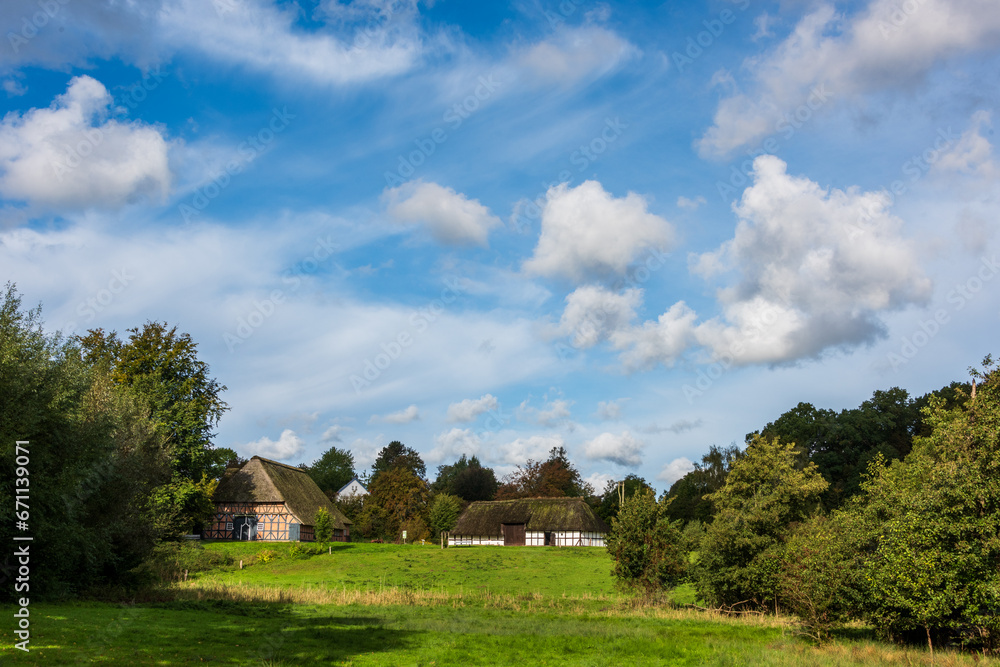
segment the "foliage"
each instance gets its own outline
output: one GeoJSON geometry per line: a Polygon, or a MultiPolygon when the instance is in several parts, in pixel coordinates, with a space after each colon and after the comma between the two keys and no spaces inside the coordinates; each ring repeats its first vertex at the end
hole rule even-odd
{"type": "Polygon", "coordinates": [[[583,480],[578,470],[568,459],[567,450],[563,447],[553,447],[549,453],[549,458],[543,462],[536,462],[530,459],[505,478],[495,497],[497,500],[540,497],[581,497],[593,495],[593,488],[583,480]]]}
{"type": "Polygon", "coordinates": [[[214,480],[219,480],[228,468],[233,468],[240,467],[249,460],[230,448],[215,448],[209,451],[208,459],[207,476],[214,480]]]}
{"type": "Polygon", "coordinates": [[[175,479],[157,488],[152,495],[151,500],[154,522],[160,535],[170,540],[200,530],[214,515],[215,508],[212,498],[217,482],[206,475],[202,480],[196,483],[185,479],[175,479]]]}
{"type": "Polygon", "coordinates": [[[777,592],[777,579],[783,542],[791,524],[805,519],[818,509],[820,496],[828,485],[812,463],[800,468],[794,444],[755,436],[743,457],[737,461],[727,476],[725,486],[708,497],[716,506],[717,512],[702,541],[700,554],[695,564],[695,582],[699,592],[710,604],[717,606],[747,605],[766,608],[773,605],[777,592]]]}
{"type": "Polygon", "coordinates": [[[373,478],[363,509],[357,523],[361,534],[367,537],[377,537],[393,540],[399,539],[403,523],[422,515],[426,511],[429,493],[427,483],[407,467],[395,467],[382,472],[373,478]]]}
{"type": "Polygon", "coordinates": [[[429,526],[433,536],[452,529],[462,511],[462,499],[457,496],[445,493],[438,493],[434,498],[429,511],[429,526]]]}
{"type": "Polygon", "coordinates": [[[493,469],[483,467],[476,456],[467,459],[464,453],[454,464],[438,466],[438,476],[430,488],[436,492],[443,492],[457,496],[468,502],[487,500],[492,500],[496,494],[498,483],[493,469]]]}
{"type": "Polygon", "coordinates": [[[372,485],[380,474],[398,468],[410,471],[415,476],[422,479],[426,479],[426,466],[419,453],[397,441],[392,441],[379,452],[373,465],[370,481],[372,485]]]}
{"type": "Polygon", "coordinates": [[[329,512],[325,508],[321,507],[317,510],[314,520],[314,533],[316,541],[323,543],[329,542],[333,533],[333,523],[329,512]]]}
{"type": "Polygon", "coordinates": [[[329,449],[318,459],[306,468],[307,473],[327,496],[332,498],[342,488],[355,477],[354,462],[353,454],[348,449],[340,449],[334,446],[329,449]]]}
{"type": "Polygon", "coordinates": [[[605,488],[595,512],[599,517],[609,523],[617,514],[620,508],[620,485],[624,485],[623,491],[626,498],[631,497],[644,490],[652,491],[652,487],[641,477],[630,473],[622,480],[609,480],[605,488]]]}
{"type": "Polygon", "coordinates": [[[803,634],[817,643],[825,643],[831,639],[831,633],[847,621],[858,607],[862,594],[861,576],[857,561],[858,554],[851,526],[841,513],[833,518],[819,516],[796,526],[791,532],[785,544],[778,579],[778,594],[782,607],[794,613],[799,619],[803,634]]]}
{"type": "Polygon", "coordinates": [[[188,333],[177,333],[177,327],[170,328],[164,323],[149,321],[141,328],[128,329],[128,342],[122,342],[114,331],[107,335],[102,329],[92,330],[84,337],[75,337],[83,349],[87,360],[97,365],[107,366],[115,383],[132,390],[150,405],[152,418],[167,437],[171,452],[174,479],[197,482],[212,471],[211,443],[212,431],[229,407],[219,396],[227,388],[210,376],[208,365],[197,358],[197,345],[188,333]]]}
{"type": "Polygon", "coordinates": [[[684,522],[697,521],[704,523],[711,523],[714,513],[714,506],[707,496],[723,487],[727,476],[735,462],[743,456],[743,452],[736,446],[732,445],[724,449],[712,444],[708,453],[703,456],[701,462],[694,464],[694,469],[672,485],[667,494],[669,501],[666,507],[666,514],[670,519],[684,522]]]}
{"type": "Polygon", "coordinates": [[[649,595],[677,584],[685,573],[687,560],[683,545],[679,522],[671,522],[665,517],[664,503],[657,503],[652,489],[645,489],[627,498],[611,524],[611,530],[606,537],[607,550],[614,562],[613,574],[621,587],[641,590],[649,595]]]}
{"type": "Polygon", "coordinates": [[[206,549],[197,542],[179,541],[181,542],[164,542],[157,544],[145,561],[135,571],[147,576],[158,582],[171,582],[183,579],[185,572],[190,573],[203,572],[211,570],[220,570],[233,566],[236,561],[231,554],[224,551],[206,549]]]}
{"type": "MultiPolygon", "coordinates": [[[[170,477],[164,440],[145,416],[149,412],[142,399],[131,392],[116,391],[104,369],[90,368],[75,345],[43,331],[40,309],[23,310],[17,289],[8,282],[0,308],[0,496],[9,500],[0,506],[0,538],[11,545],[15,529],[15,509],[29,513],[16,520],[26,520],[31,538],[31,596],[57,596],[92,586],[126,582],[130,572],[149,555],[158,536],[150,518],[149,497],[153,489],[170,477]],[[15,508],[15,478],[28,479],[28,508],[15,508]],[[26,475],[14,474],[17,455],[27,456],[26,475]],[[26,453],[16,451],[16,441],[27,441],[26,453]]],[[[3,586],[0,598],[7,599],[15,593],[13,585],[3,586]]],[[[14,558],[8,554],[5,565],[11,565],[14,558]]]]}
{"type": "Polygon", "coordinates": [[[863,494],[850,509],[865,557],[863,564],[866,585],[864,615],[892,636],[903,637],[921,629],[930,643],[932,636],[969,645],[997,645],[1000,628],[1000,486],[996,481],[1000,475],[1000,374],[986,358],[977,397],[948,410],[945,397],[932,398],[924,413],[932,433],[916,439],[913,452],[904,460],[885,466],[880,460],[873,464],[868,478],[862,486],[863,494]]]}
{"type": "Polygon", "coordinates": [[[345,497],[338,497],[334,502],[335,505],[354,526],[352,529],[352,534],[356,531],[359,519],[364,508],[366,495],[350,495],[345,497]]]}

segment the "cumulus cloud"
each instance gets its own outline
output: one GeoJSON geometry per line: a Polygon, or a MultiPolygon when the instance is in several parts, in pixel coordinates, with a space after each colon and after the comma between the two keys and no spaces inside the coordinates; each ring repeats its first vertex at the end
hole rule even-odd
{"type": "Polygon", "coordinates": [[[256,441],[239,447],[261,457],[282,461],[286,461],[298,456],[304,451],[304,442],[292,429],[285,429],[276,442],[265,436],[256,441]]]}
{"type": "Polygon", "coordinates": [[[666,464],[657,475],[657,479],[671,485],[680,479],[689,472],[694,470],[694,463],[685,457],[680,457],[666,464]]]}
{"type": "Polygon", "coordinates": [[[993,159],[993,147],[983,132],[992,133],[992,119],[990,111],[980,110],[973,114],[970,128],[965,131],[954,144],[935,157],[931,170],[937,173],[951,172],[979,176],[986,178],[995,178],[998,173],[997,166],[993,159]]]}
{"type": "Polygon", "coordinates": [[[342,442],[342,435],[347,429],[340,425],[333,425],[324,432],[321,437],[321,443],[331,443],[342,442]]]}
{"type": "Polygon", "coordinates": [[[548,39],[534,44],[520,52],[516,57],[517,64],[540,81],[566,85],[587,77],[601,76],[617,68],[623,63],[639,54],[638,49],[612,31],[599,26],[590,25],[581,27],[563,26],[548,39]]]}
{"type": "Polygon", "coordinates": [[[643,196],[631,192],[621,198],[616,198],[604,190],[599,182],[589,180],[574,188],[564,183],[548,189],[541,219],[541,235],[532,257],[524,263],[524,269],[531,274],[566,278],[579,282],[589,277],[604,277],[624,274],[628,267],[649,247],[664,250],[673,242],[674,230],[667,220],[648,212],[648,203],[643,196]]]}
{"type": "Polygon", "coordinates": [[[518,412],[519,418],[550,428],[558,426],[566,422],[571,415],[569,408],[573,402],[562,399],[555,399],[543,405],[541,409],[530,406],[528,400],[523,401],[519,407],[518,412]]]}
{"type": "Polygon", "coordinates": [[[584,444],[584,454],[591,459],[609,461],[621,466],[633,467],[642,464],[642,451],[645,445],[642,441],[634,437],[630,432],[626,430],[620,434],[605,432],[584,444]]]}
{"type": "Polygon", "coordinates": [[[628,327],[636,316],[636,310],[642,303],[642,289],[630,288],[621,293],[617,293],[604,287],[590,285],[580,287],[566,297],[566,305],[559,324],[559,334],[571,337],[573,346],[578,349],[586,349],[606,340],[617,331],[628,327]]]}
{"type": "Polygon", "coordinates": [[[400,424],[406,424],[420,419],[419,411],[416,405],[412,405],[402,410],[382,416],[376,415],[372,415],[369,420],[369,424],[379,423],[400,424]]]}
{"type": "Polygon", "coordinates": [[[584,481],[585,483],[590,485],[597,493],[601,493],[607,486],[609,482],[613,481],[614,477],[608,474],[599,472],[595,472],[586,477],[584,481]]]}
{"type": "Polygon", "coordinates": [[[769,52],[743,62],[751,80],[745,92],[737,92],[721,101],[714,117],[714,123],[696,144],[702,157],[722,157],[780,129],[785,115],[806,104],[810,113],[829,103],[830,99],[883,91],[901,90],[924,77],[937,65],[946,59],[994,46],[1000,33],[1000,16],[991,0],[926,0],[908,5],[913,11],[903,13],[897,0],[875,0],[854,16],[846,18],[830,4],[824,4],[800,20],[790,35],[769,52]]]}
{"type": "Polygon", "coordinates": [[[624,367],[629,370],[644,369],[659,363],[670,366],[685,352],[694,340],[696,313],[682,301],[674,304],[655,321],[648,321],[637,326],[621,329],[613,333],[610,338],[613,347],[622,351],[620,357],[624,367]]]}
{"type": "Polygon", "coordinates": [[[594,289],[580,290],[569,298],[563,334],[574,333],[574,342],[584,347],[606,339],[617,350],[626,370],[649,368],[657,364],[671,365],[692,346],[706,348],[714,358],[737,364],[782,363],[815,356],[831,347],[848,347],[873,342],[885,332],[879,314],[926,303],[931,291],[931,281],[923,274],[914,244],[901,235],[902,221],[889,213],[891,199],[887,192],[824,189],[810,179],[788,175],[784,161],[766,154],[754,160],[753,182],[734,209],[738,219],[735,235],[716,250],[691,257],[691,271],[707,278],[726,276],[731,283],[716,292],[723,315],[699,323],[697,315],[683,300],[674,304],[656,320],[633,325],[630,321],[638,296],[631,298],[594,289]],[[574,331],[568,325],[582,320],[602,302],[612,304],[597,326],[574,331]]]}
{"type": "Polygon", "coordinates": [[[604,420],[617,420],[621,418],[621,403],[630,400],[626,398],[608,401],[599,401],[596,416],[604,420]]]}
{"type": "Polygon", "coordinates": [[[492,228],[502,225],[501,221],[476,199],[469,200],[464,195],[432,182],[411,182],[395,188],[386,190],[384,194],[388,214],[396,221],[402,223],[423,223],[435,239],[445,244],[488,246],[488,234],[492,228]]]}
{"type": "Polygon", "coordinates": [[[168,143],[157,128],[136,121],[127,122],[109,118],[113,99],[104,85],[89,76],[79,76],[71,80],[65,93],[58,96],[48,108],[34,108],[22,114],[10,113],[0,123],[0,196],[55,209],[117,208],[142,196],[164,198],[173,180],[168,163],[168,143]]]}
{"type": "Polygon", "coordinates": [[[679,196],[677,202],[677,207],[693,210],[698,208],[706,203],[706,199],[702,196],[698,196],[693,199],[683,196],[679,196]]]}
{"type": "Polygon", "coordinates": [[[451,428],[451,430],[440,434],[435,438],[435,446],[427,455],[428,460],[435,461],[440,461],[456,459],[463,455],[470,456],[477,456],[482,448],[482,442],[479,436],[470,429],[451,428]]]}
{"type": "Polygon", "coordinates": [[[501,445],[497,450],[498,461],[509,464],[518,465],[525,463],[529,459],[536,461],[544,460],[551,449],[565,446],[565,440],[560,436],[556,435],[546,436],[535,435],[525,438],[518,438],[511,442],[501,445]]]}
{"type": "Polygon", "coordinates": [[[932,283],[923,275],[914,245],[900,235],[902,221],[888,213],[890,199],[888,193],[828,190],[805,178],[789,176],[784,162],[773,156],[759,156],[754,162],[753,185],[746,190],[735,210],[740,220],[734,237],[712,252],[693,258],[693,269],[708,277],[734,269],[738,282],[717,292],[726,320],[714,319],[699,326],[695,337],[718,357],[728,357],[737,363],[782,362],[814,356],[828,347],[868,343],[883,335],[883,326],[877,315],[927,301],[932,283]]]}
{"type": "Polygon", "coordinates": [[[449,422],[469,422],[473,421],[480,415],[486,412],[498,409],[498,399],[490,394],[487,394],[478,399],[465,399],[460,402],[449,405],[447,412],[447,418],[449,422]]]}

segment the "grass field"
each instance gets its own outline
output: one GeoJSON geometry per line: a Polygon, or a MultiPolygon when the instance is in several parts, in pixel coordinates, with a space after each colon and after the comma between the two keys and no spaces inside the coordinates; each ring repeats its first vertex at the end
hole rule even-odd
{"type": "MultiPolygon", "coordinates": [[[[931,665],[929,656],[920,648],[905,649],[874,642],[864,628],[843,634],[833,646],[815,649],[795,636],[789,619],[771,617],[734,619],[666,605],[645,605],[612,590],[606,553],[601,549],[560,549],[479,547],[443,550],[432,547],[358,544],[342,545],[334,553],[296,558],[289,555],[289,545],[215,544],[206,549],[249,562],[266,547],[278,557],[268,562],[191,574],[187,581],[173,584],[161,602],[126,605],[94,603],[31,605],[32,653],[12,650],[12,623],[2,624],[4,664],[64,664],[179,665],[205,662],[236,665],[675,665],[931,665]]],[[[998,664],[973,657],[938,652],[935,665],[998,664]]],[[[687,588],[678,597],[692,596],[687,588]]]]}

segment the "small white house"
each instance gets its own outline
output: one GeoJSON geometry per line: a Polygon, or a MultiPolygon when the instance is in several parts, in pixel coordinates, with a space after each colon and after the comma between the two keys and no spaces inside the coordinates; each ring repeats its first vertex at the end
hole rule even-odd
{"type": "Polygon", "coordinates": [[[595,514],[582,498],[533,498],[512,500],[473,502],[460,516],[453,530],[449,534],[449,546],[489,545],[494,546],[605,546],[605,535],[609,530],[608,525],[595,514]]]}
{"type": "Polygon", "coordinates": [[[356,478],[354,478],[341,488],[337,493],[337,498],[345,498],[351,496],[364,496],[369,494],[365,486],[356,478]]]}

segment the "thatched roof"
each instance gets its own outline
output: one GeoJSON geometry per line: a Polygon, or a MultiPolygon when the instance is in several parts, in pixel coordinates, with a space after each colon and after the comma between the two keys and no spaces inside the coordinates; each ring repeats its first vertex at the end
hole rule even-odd
{"type": "Polygon", "coordinates": [[[592,509],[580,498],[533,498],[513,500],[472,502],[462,514],[451,532],[456,535],[479,536],[492,536],[502,534],[501,524],[525,524],[526,531],[581,531],[606,533],[610,530],[607,524],[593,513],[592,509]]]}
{"type": "Polygon", "coordinates": [[[274,461],[255,456],[241,467],[228,469],[220,481],[213,496],[215,503],[247,502],[258,503],[271,502],[284,503],[289,510],[302,524],[313,526],[317,510],[322,506],[329,512],[335,528],[344,529],[352,523],[335,507],[304,470],[274,461]]]}

